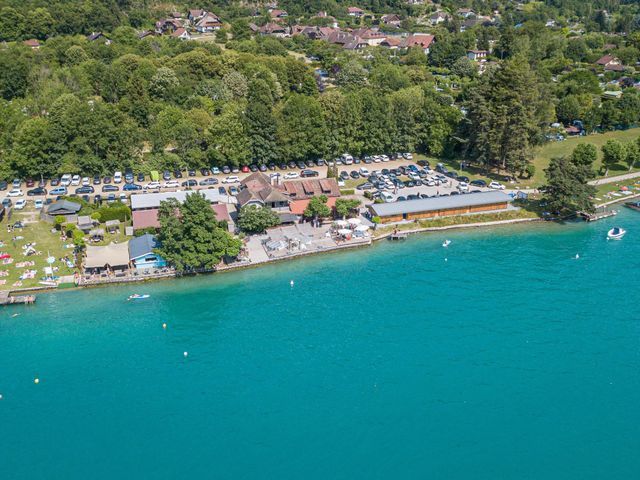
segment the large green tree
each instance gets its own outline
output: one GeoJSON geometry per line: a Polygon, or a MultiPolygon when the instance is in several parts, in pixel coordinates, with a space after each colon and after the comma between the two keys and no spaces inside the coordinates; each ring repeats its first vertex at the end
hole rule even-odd
{"type": "Polygon", "coordinates": [[[256,233],[263,233],[268,228],[270,228],[280,224],[280,219],[276,213],[272,210],[270,208],[253,205],[248,205],[241,208],[238,218],[238,226],[243,232],[255,234],[256,233]]]}
{"type": "Polygon", "coordinates": [[[266,164],[277,160],[279,156],[278,147],[276,136],[276,123],[273,114],[273,98],[268,84],[263,79],[256,79],[250,82],[249,88],[248,103],[245,113],[245,127],[249,141],[249,148],[251,160],[255,163],[260,164],[266,164]]]}
{"type": "Polygon", "coordinates": [[[236,257],[239,253],[241,245],[240,240],[233,238],[229,232],[220,225],[208,201],[199,193],[188,194],[182,205],[175,198],[161,202],[158,215],[160,226],[158,238],[160,246],[156,251],[181,273],[215,268],[224,257],[236,257]]]}

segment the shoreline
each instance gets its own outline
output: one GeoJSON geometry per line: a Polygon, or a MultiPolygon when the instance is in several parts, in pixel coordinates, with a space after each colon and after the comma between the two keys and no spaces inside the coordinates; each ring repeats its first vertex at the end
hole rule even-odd
{"type": "MultiPolygon", "coordinates": [[[[151,277],[133,278],[115,282],[106,281],[72,287],[67,287],[62,290],[78,290],[88,288],[98,288],[113,285],[138,284],[142,283],[175,279],[181,277],[202,275],[207,274],[226,273],[294,260],[306,257],[360,248],[369,247],[382,240],[386,240],[394,233],[390,231],[376,237],[371,237],[366,241],[342,245],[318,251],[304,252],[299,252],[279,258],[272,258],[261,261],[227,265],[210,272],[185,275],[164,275],[151,277]]],[[[451,230],[496,227],[525,223],[527,224],[545,222],[543,218],[518,218],[514,219],[483,222],[456,224],[438,227],[421,227],[402,231],[401,233],[408,235],[432,233],[451,230]]],[[[9,293],[17,295],[34,292],[46,293],[58,291],[60,287],[56,288],[43,286],[9,290],[9,293]]],[[[635,195],[617,199],[595,206],[601,208],[625,201],[632,198],[640,197],[640,193],[635,195]]]]}

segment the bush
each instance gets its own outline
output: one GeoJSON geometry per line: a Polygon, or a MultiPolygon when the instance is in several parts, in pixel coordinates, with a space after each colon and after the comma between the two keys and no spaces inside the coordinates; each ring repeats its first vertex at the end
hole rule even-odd
{"type": "Polygon", "coordinates": [[[57,230],[61,230],[62,229],[62,225],[66,222],[66,220],[64,216],[56,216],[54,222],[55,227],[57,230]]]}
{"type": "Polygon", "coordinates": [[[381,218],[379,216],[374,216],[371,220],[374,224],[378,224],[381,223],[381,218]]]}
{"type": "Polygon", "coordinates": [[[101,222],[105,222],[111,220],[118,220],[123,222],[131,218],[131,211],[129,207],[121,203],[117,202],[111,205],[102,207],[96,212],[99,213],[101,222]]]}
{"type": "Polygon", "coordinates": [[[147,228],[136,230],[134,234],[137,237],[144,236],[142,235],[149,234],[156,234],[156,228],[152,227],[147,227],[147,228]]]}
{"type": "Polygon", "coordinates": [[[97,212],[93,212],[90,216],[90,218],[99,222],[101,221],[101,215],[99,211],[95,211],[97,212]]]}

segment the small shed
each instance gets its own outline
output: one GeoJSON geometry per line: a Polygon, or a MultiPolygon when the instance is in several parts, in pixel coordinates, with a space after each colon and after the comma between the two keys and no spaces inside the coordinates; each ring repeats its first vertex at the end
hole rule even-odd
{"type": "Polygon", "coordinates": [[[120,221],[118,220],[109,220],[105,222],[106,230],[110,233],[112,234],[118,231],[119,231],[120,225],[120,221]]]}
{"type": "Polygon", "coordinates": [[[128,269],[129,265],[129,253],[128,242],[123,243],[114,243],[104,246],[96,246],[88,245],[86,249],[85,270],[91,273],[101,273],[107,271],[122,271],[128,269]]]}
{"type": "Polygon", "coordinates": [[[90,216],[86,216],[82,215],[84,216],[78,216],[77,223],[77,228],[85,233],[88,233],[94,226],[94,221],[90,216]]]}
{"type": "Polygon", "coordinates": [[[91,229],[89,232],[90,240],[94,242],[98,242],[104,240],[105,232],[105,230],[101,228],[94,228],[96,229],[91,229]]]}
{"type": "Polygon", "coordinates": [[[136,269],[164,268],[167,264],[166,261],[154,251],[159,245],[155,236],[151,234],[145,234],[129,240],[129,259],[136,269]]]}

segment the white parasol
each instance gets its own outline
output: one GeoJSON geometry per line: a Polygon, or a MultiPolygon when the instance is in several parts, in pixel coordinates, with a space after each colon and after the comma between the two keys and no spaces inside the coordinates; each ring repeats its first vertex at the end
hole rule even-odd
{"type": "Polygon", "coordinates": [[[336,225],[340,227],[346,227],[348,224],[348,222],[344,220],[337,220],[333,223],[336,225]]]}
{"type": "Polygon", "coordinates": [[[340,229],[339,231],[338,229],[338,234],[343,235],[348,235],[352,233],[352,231],[348,229],[340,229]]]}
{"type": "Polygon", "coordinates": [[[355,231],[362,232],[366,232],[370,227],[366,225],[360,225],[355,228],[355,231]]]}
{"type": "Polygon", "coordinates": [[[347,220],[350,225],[359,225],[361,223],[361,219],[357,218],[351,218],[347,220]]]}

